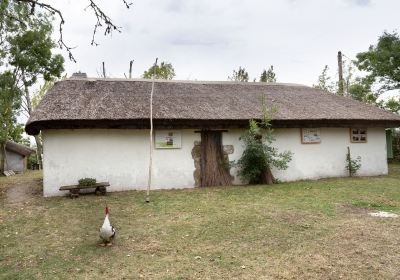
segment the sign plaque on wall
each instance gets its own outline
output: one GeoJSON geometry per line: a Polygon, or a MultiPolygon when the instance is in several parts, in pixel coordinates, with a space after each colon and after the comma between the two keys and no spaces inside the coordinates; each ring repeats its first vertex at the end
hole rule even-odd
{"type": "Polygon", "coordinates": [[[301,139],[303,144],[314,144],[321,143],[321,139],[320,130],[319,128],[302,128],[301,131],[301,139]]]}
{"type": "Polygon", "coordinates": [[[159,130],[155,131],[155,148],[158,149],[177,149],[181,148],[181,131],[173,130],[159,130]]]}

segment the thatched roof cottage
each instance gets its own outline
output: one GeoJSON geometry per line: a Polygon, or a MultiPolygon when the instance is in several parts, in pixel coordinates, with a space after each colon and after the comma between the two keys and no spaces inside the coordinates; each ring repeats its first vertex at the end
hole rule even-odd
{"type": "MultiPolygon", "coordinates": [[[[283,181],[339,176],[346,176],[345,158],[348,145],[354,155],[362,157],[361,175],[379,175],[387,173],[385,128],[400,126],[400,117],[371,105],[367,105],[348,98],[334,95],[303,85],[227,82],[169,81],[155,81],[153,107],[154,129],[153,188],[184,188],[202,186],[213,171],[207,167],[207,156],[202,149],[201,139],[216,139],[217,149],[223,150],[224,156],[231,161],[236,160],[242,155],[243,147],[240,138],[250,119],[258,119],[262,116],[260,98],[264,98],[267,107],[277,109],[272,122],[277,140],[275,144],[280,150],[291,150],[294,154],[288,170],[274,172],[275,176],[283,181]]],[[[73,78],[56,83],[37,107],[26,125],[27,134],[34,135],[42,131],[44,148],[44,192],[45,196],[61,194],[57,189],[62,185],[74,184],[82,177],[93,177],[100,181],[110,181],[111,190],[145,189],[147,181],[147,171],[149,159],[149,125],[151,80],[73,78]]],[[[241,184],[235,169],[231,167],[232,184],[241,184]]]]}

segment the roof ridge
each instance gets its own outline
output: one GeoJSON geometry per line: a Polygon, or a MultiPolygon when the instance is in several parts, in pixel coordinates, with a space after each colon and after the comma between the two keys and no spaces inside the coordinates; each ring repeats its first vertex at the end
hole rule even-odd
{"type": "MultiPolygon", "coordinates": [[[[196,80],[173,80],[155,79],[154,81],[157,83],[176,83],[199,84],[234,84],[253,85],[276,86],[292,86],[311,87],[306,85],[294,83],[278,83],[256,82],[250,82],[228,81],[218,81],[196,80]]],[[[130,79],[124,78],[94,78],[96,77],[80,78],[71,77],[63,81],[73,80],[74,81],[100,81],[113,82],[117,81],[138,82],[152,82],[152,79],[134,78],[130,79]]]]}

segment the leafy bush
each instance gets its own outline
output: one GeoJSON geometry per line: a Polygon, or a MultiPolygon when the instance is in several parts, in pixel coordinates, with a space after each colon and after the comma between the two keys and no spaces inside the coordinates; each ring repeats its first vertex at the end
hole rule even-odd
{"type": "Polygon", "coordinates": [[[28,161],[27,164],[28,169],[38,169],[38,163],[37,156],[36,152],[34,152],[30,154],[27,160],[28,161]]]}
{"type": "Polygon", "coordinates": [[[266,111],[265,106],[263,106],[263,120],[260,124],[254,120],[250,120],[249,125],[249,129],[240,139],[244,141],[245,148],[243,154],[236,164],[239,169],[238,175],[245,181],[247,181],[251,184],[265,183],[270,184],[274,183],[275,180],[271,172],[272,167],[275,167],[281,170],[287,169],[288,165],[292,157],[292,152],[286,151],[279,153],[278,150],[271,145],[275,140],[271,126],[271,118],[269,117],[271,113],[266,111]]]}
{"type": "Polygon", "coordinates": [[[346,169],[348,170],[349,174],[350,177],[354,175],[356,175],[357,171],[361,168],[361,157],[359,156],[355,159],[354,160],[351,156],[350,149],[348,146],[348,151],[346,157],[346,169]]]}
{"type": "Polygon", "coordinates": [[[95,185],[96,183],[96,179],[92,178],[81,178],[83,179],[79,179],[78,182],[80,186],[88,186],[95,185]]]}

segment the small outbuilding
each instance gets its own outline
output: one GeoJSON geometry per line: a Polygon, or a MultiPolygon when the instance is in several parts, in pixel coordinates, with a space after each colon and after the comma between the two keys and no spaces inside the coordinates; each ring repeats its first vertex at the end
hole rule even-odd
{"type": "MultiPolygon", "coordinates": [[[[400,127],[400,116],[370,105],[364,104],[347,97],[333,95],[315,88],[293,84],[182,81],[155,81],[153,102],[154,138],[152,189],[191,188],[198,186],[219,185],[219,181],[212,181],[217,171],[220,176],[222,169],[209,164],[238,160],[243,152],[243,143],[240,139],[251,119],[259,120],[262,116],[261,99],[265,100],[266,107],[276,109],[272,122],[276,138],[274,143],[279,150],[289,150],[294,154],[287,170],[273,170],[274,176],[281,181],[346,176],[345,161],[348,146],[354,157],[361,156],[362,164],[358,174],[362,176],[383,175],[388,173],[386,138],[385,128],[400,127]]],[[[32,136],[42,131],[44,154],[44,196],[61,195],[59,186],[76,184],[79,179],[88,177],[110,182],[110,191],[140,189],[145,189],[147,184],[149,159],[150,97],[152,82],[148,80],[72,78],[56,83],[35,109],[26,126],[26,132],[32,136]]],[[[230,184],[245,184],[238,176],[236,168],[225,165],[226,174],[224,181],[230,184]]]]}
{"type": "MultiPolygon", "coordinates": [[[[6,143],[5,150],[5,170],[9,171],[10,170],[14,171],[16,173],[22,173],[26,171],[27,169],[27,159],[34,151],[34,150],[24,145],[11,141],[7,141],[6,143]]],[[[1,158],[1,153],[0,156],[1,158]]]]}

